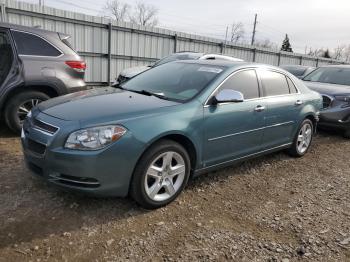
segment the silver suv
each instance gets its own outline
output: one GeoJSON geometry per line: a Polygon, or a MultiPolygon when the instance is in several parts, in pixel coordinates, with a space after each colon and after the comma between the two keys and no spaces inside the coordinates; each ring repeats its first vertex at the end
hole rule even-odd
{"type": "Polygon", "coordinates": [[[4,23],[0,23],[0,108],[1,116],[5,121],[9,128],[18,133],[20,131],[22,123],[31,108],[41,102],[50,98],[81,90],[87,88],[84,79],[86,65],[79,55],[74,51],[68,41],[69,36],[64,34],[33,28],[4,23]]]}

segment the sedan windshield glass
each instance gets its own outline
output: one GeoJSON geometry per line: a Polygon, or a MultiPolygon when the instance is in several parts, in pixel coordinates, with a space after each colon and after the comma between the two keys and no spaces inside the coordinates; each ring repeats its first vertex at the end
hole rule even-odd
{"type": "Polygon", "coordinates": [[[184,102],[193,98],[205,88],[212,81],[226,69],[222,66],[212,65],[196,64],[177,62],[172,62],[149,70],[133,78],[121,85],[121,88],[142,93],[147,95],[154,94],[161,98],[184,102]]]}
{"type": "Polygon", "coordinates": [[[350,85],[350,68],[324,67],[322,67],[317,69],[308,75],[302,80],[307,81],[326,83],[342,85],[350,85]]]}

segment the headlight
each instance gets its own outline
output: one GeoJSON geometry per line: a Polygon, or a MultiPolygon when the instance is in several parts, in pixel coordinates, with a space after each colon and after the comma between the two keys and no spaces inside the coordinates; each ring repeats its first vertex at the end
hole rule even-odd
{"type": "Polygon", "coordinates": [[[118,125],[112,125],[108,126],[95,127],[81,130],[71,133],[66,142],[65,147],[66,148],[80,150],[97,150],[103,148],[108,145],[118,140],[125,134],[127,130],[123,127],[118,125]]]}
{"type": "Polygon", "coordinates": [[[336,94],[335,99],[342,102],[344,102],[346,103],[340,106],[343,108],[345,108],[350,107],[350,95],[337,95],[336,94]]]}
{"type": "Polygon", "coordinates": [[[349,104],[350,100],[350,95],[338,95],[340,96],[335,96],[335,99],[339,101],[348,102],[349,104]]]}

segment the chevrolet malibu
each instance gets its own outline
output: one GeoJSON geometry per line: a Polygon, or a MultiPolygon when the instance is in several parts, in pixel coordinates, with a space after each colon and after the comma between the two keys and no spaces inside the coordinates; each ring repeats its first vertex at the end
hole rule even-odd
{"type": "Polygon", "coordinates": [[[280,150],[287,150],[292,156],[301,157],[307,152],[311,144],[322,102],[321,96],[305,87],[303,83],[292,75],[278,68],[257,64],[210,61],[180,61],[162,65],[146,72],[115,88],[98,89],[76,93],[43,102],[31,111],[24,123],[22,133],[22,141],[26,163],[30,170],[50,183],[71,190],[99,196],[125,196],[130,195],[142,206],[149,209],[161,207],[173,201],[185,187],[189,178],[216,169],[244,160],[280,150]]]}

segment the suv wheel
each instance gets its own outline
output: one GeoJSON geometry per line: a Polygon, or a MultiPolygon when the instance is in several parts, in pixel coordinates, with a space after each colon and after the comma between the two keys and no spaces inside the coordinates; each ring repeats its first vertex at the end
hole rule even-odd
{"type": "Polygon", "coordinates": [[[135,201],[143,207],[147,209],[153,209],[161,207],[170,203],[179,195],[186,185],[190,174],[190,159],[186,150],[179,144],[170,140],[162,140],[151,147],[141,158],[136,167],[131,185],[131,190],[130,192],[135,201]]]}
{"type": "Polygon", "coordinates": [[[295,157],[301,157],[305,155],[309,149],[311,145],[312,139],[313,139],[314,129],[312,121],[308,119],[305,119],[300,126],[298,130],[292,146],[291,147],[287,152],[292,156],[295,157]]]}
{"type": "Polygon", "coordinates": [[[41,102],[47,100],[51,97],[41,92],[35,91],[27,91],[16,95],[9,100],[6,105],[4,114],[6,123],[10,129],[17,133],[20,133],[23,122],[27,115],[33,107],[37,106],[41,102]]]}

